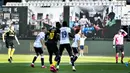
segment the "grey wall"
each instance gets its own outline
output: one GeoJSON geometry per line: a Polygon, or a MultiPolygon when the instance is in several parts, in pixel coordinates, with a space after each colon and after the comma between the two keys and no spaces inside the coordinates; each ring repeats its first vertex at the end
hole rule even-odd
{"type": "MultiPolygon", "coordinates": [[[[116,49],[112,48],[112,41],[86,41],[85,44],[86,42],[86,46],[84,50],[86,55],[90,55],[99,56],[97,55],[104,56],[115,56],[115,50],[116,49]],[[88,53],[87,50],[87,45],[88,47],[88,53]]],[[[20,40],[21,45],[17,45],[16,40],[15,43],[14,41],[16,50],[15,53],[18,54],[34,54],[35,53],[33,49],[33,42],[35,41],[31,40],[20,40]]],[[[6,48],[4,43],[0,40],[0,54],[7,54],[7,48],[6,48]]],[[[130,42],[125,42],[125,47],[124,45],[125,51],[125,56],[130,56],[130,42]]],[[[48,54],[47,50],[44,50],[45,54],[48,54]]],[[[64,54],[67,54],[65,50],[64,54]]]]}

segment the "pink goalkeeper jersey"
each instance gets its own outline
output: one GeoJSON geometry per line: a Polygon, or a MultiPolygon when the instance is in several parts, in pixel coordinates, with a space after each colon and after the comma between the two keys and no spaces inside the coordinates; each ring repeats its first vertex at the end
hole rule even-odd
{"type": "Polygon", "coordinates": [[[117,34],[114,36],[115,42],[115,44],[118,45],[123,45],[124,43],[124,36],[127,36],[124,34],[121,35],[117,34]]]}

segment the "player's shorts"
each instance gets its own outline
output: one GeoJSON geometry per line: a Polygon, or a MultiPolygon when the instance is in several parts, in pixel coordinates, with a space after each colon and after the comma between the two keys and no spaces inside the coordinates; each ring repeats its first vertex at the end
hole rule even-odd
{"type": "Polygon", "coordinates": [[[34,49],[37,55],[42,54],[43,54],[43,51],[41,47],[34,47],[34,49]]]}
{"type": "Polygon", "coordinates": [[[10,49],[14,48],[14,44],[13,41],[6,41],[5,44],[6,42],[6,47],[8,48],[12,48],[10,49]]]}
{"type": "Polygon", "coordinates": [[[78,53],[78,48],[76,47],[72,47],[73,53],[76,54],[78,53]]]}
{"type": "Polygon", "coordinates": [[[124,52],[124,46],[122,45],[116,45],[116,53],[123,52],[124,52]]]}
{"type": "Polygon", "coordinates": [[[84,49],[84,45],[80,45],[80,49],[83,50],[84,49]]]}
{"type": "Polygon", "coordinates": [[[53,52],[56,56],[58,53],[58,48],[56,43],[46,43],[46,44],[49,54],[53,54],[53,52]]]}
{"type": "Polygon", "coordinates": [[[60,44],[59,49],[59,55],[61,56],[64,50],[65,49],[66,49],[69,55],[69,56],[73,56],[72,52],[72,48],[71,48],[70,44],[60,44]]]}

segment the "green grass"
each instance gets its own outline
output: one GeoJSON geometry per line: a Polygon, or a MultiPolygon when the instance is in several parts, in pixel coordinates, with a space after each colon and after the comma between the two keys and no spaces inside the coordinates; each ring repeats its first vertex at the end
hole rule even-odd
{"type": "MultiPolygon", "coordinates": [[[[113,57],[96,56],[95,56],[87,56],[83,57],[79,57],[75,64],[76,66],[77,71],[75,72],[74,73],[130,73],[130,67],[125,67],[125,65],[123,64],[115,64],[115,58],[113,57]]],[[[35,64],[35,68],[31,68],[30,65],[30,64],[32,60],[34,55],[14,55],[13,59],[14,59],[13,63],[8,63],[7,59],[8,57],[8,55],[1,54],[0,57],[0,73],[52,73],[49,70],[49,65],[48,56],[44,56],[45,60],[45,64],[47,67],[46,69],[42,69],[41,66],[40,62],[40,58],[38,58],[35,64]]],[[[69,61],[70,61],[68,56],[63,56],[61,61],[60,70],[59,69],[58,73],[73,73],[72,68],[71,67],[70,63],[69,65],[69,61]]],[[[129,58],[127,57],[125,57],[124,59],[125,63],[129,58]]]]}

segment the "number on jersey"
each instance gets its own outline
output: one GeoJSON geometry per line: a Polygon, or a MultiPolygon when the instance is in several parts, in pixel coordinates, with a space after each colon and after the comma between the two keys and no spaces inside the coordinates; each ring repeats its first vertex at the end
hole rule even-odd
{"type": "Polygon", "coordinates": [[[60,32],[62,33],[62,39],[65,39],[67,36],[67,32],[65,31],[60,32]]]}
{"type": "Polygon", "coordinates": [[[54,33],[50,33],[49,38],[49,39],[53,39],[54,37],[54,33]]]}

